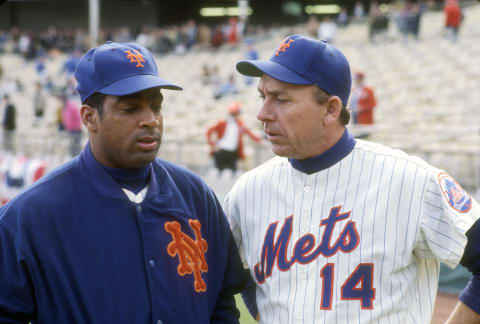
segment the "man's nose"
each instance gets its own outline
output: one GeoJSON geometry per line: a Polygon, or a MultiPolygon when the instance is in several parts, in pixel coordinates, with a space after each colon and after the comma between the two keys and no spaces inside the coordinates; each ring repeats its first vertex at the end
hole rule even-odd
{"type": "Polygon", "coordinates": [[[261,121],[271,120],[273,117],[272,109],[271,108],[271,104],[269,100],[267,99],[265,99],[262,104],[261,108],[257,115],[257,119],[261,121]]]}
{"type": "Polygon", "coordinates": [[[143,114],[141,122],[141,126],[145,126],[153,128],[156,128],[160,126],[160,120],[158,120],[162,117],[160,116],[150,109],[144,109],[147,111],[143,114]]]}

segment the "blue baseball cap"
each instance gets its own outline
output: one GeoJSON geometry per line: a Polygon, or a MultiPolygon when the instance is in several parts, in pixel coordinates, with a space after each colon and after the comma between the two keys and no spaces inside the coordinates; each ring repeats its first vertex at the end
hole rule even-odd
{"type": "Polygon", "coordinates": [[[76,90],[80,95],[82,102],[96,92],[109,95],[120,96],[127,95],[155,87],[159,87],[174,90],[182,90],[182,88],[167,81],[160,78],[158,74],[158,70],[152,54],[144,47],[134,43],[117,43],[109,41],[104,44],[91,49],[80,58],[75,70],[75,77],[78,83],[76,90]]]}
{"type": "Polygon", "coordinates": [[[264,73],[275,79],[288,83],[302,85],[315,85],[332,95],[338,96],[346,106],[347,104],[351,89],[352,78],[349,64],[346,58],[342,52],[334,46],[324,41],[321,41],[300,35],[292,35],[283,40],[268,61],[262,60],[247,60],[238,62],[236,66],[237,71],[244,75],[256,77],[261,77],[264,73]]]}

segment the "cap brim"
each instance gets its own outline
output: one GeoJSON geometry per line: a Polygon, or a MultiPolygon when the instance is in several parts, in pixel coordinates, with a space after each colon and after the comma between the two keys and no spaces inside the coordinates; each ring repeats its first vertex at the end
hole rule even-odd
{"type": "Polygon", "coordinates": [[[109,95],[120,96],[127,95],[145,90],[156,87],[172,90],[183,90],[182,88],[158,77],[154,75],[149,75],[143,74],[141,75],[136,75],[132,76],[116,81],[112,83],[107,86],[97,90],[98,92],[109,95]]]}
{"type": "Polygon", "coordinates": [[[249,76],[256,77],[260,77],[264,74],[266,74],[273,78],[287,83],[303,85],[313,84],[313,82],[304,78],[295,72],[294,72],[280,64],[272,61],[252,60],[246,61],[241,61],[236,64],[236,68],[238,72],[244,75],[249,76]]]}

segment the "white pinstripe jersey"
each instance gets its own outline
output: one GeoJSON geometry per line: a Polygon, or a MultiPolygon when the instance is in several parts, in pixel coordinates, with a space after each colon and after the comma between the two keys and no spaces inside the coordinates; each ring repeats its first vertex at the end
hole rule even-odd
{"type": "Polygon", "coordinates": [[[226,211],[244,263],[257,283],[256,299],[262,323],[430,323],[437,289],[440,261],[452,267],[459,263],[467,240],[465,233],[480,215],[478,204],[449,176],[418,158],[409,156],[404,152],[358,139],[355,147],[345,158],[328,168],[309,175],[294,169],[286,158],[276,157],[243,175],[237,182],[225,199],[226,211]]]}

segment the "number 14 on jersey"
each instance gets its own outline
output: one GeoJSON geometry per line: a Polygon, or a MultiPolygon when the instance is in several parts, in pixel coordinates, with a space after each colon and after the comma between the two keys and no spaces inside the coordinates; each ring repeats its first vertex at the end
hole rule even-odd
{"type": "MultiPolygon", "coordinates": [[[[361,309],[373,309],[373,301],[375,298],[375,288],[373,288],[374,263],[360,263],[356,268],[340,287],[340,300],[358,300],[360,303],[361,309]]],[[[322,279],[322,289],[320,310],[331,310],[333,293],[335,288],[334,285],[335,263],[328,263],[320,270],[320,276],[322,279]]]]}

